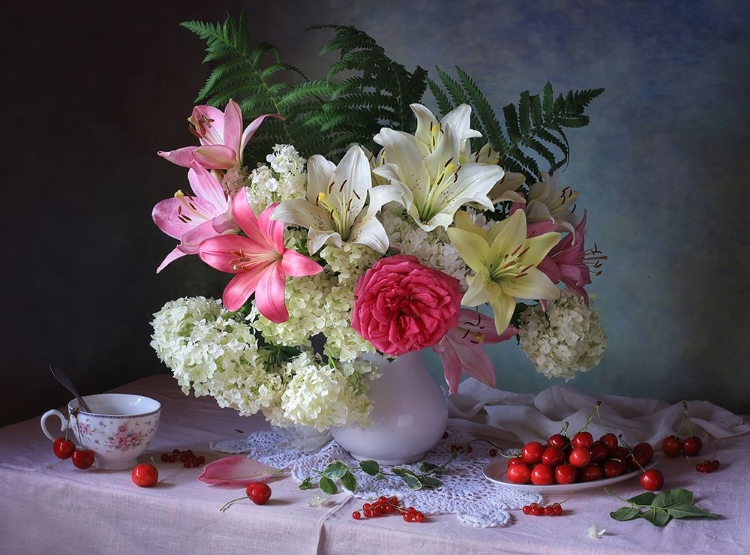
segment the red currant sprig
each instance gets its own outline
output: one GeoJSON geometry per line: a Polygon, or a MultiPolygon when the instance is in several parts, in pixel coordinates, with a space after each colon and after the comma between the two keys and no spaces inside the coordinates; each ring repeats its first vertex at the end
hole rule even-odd
{"type": "Polygon", "coordinates": [[[705,460],[704,462],[696,464],[696,471],[703,473],[709,473],[714,471],[718,469],[720,465],[719,460],[715,459],[711,459],[709,460],[705,460]]]}
{"type": "Polygon", "coordinates": [[[536,503],[532,503],[529,505],[525,505],[522,509],[523,513],[527,515],[540,516],[561,516],[563,513],[563,509],[561,503],[556,502],[549,505],[545,505],[536,503]]]}
{"type": "Polygon", "coordinates": [[[413,507],[403,507],[398,497],[394,496],[388,497],[382,495],[379,499],[371,503],[364,503],[361,509],[353,512],[351,517],[356,520],[363,518],[374,518],[397,512],[402,515],[405,522],[424,522],[425,518],[424,514],[413,507]]]}
{"type": "Polygon", "coordinates": [[[182,451],[178,449],[174,449],[171,454],[169,453],[162,453],[160,457],[161,461],[173,463],[179,459],[185,468],[189,468],[198,467],[205,463],[205,457],[201,455],[197,456],[190,449],[182,451]]]}

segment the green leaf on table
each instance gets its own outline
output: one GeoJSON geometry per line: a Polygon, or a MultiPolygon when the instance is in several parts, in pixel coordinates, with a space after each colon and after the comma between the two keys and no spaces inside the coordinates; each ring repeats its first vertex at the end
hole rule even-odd
{"type": "Polygon", "coordinates": [[[626,500],[629,502],[637,505],[650,506],[655,498],[656,498],[656,494],[652,492],[645,492],[626,500]]]}
{"type": "Polygon", "coordinates": [[[350,471],[348,467],[344,462],[339,461],[332,461],[323,471],[323,475],[328,478],[334,481],[340,480],[343,475],[350,471]]]}
{"type": "Polygon", "coordinates": [[[299,488],[299,489],[303,490],[307,490],[312,488],[313,486],[312,482],[309,476],[300,483],[299,488]]]}
{"type": "Polygon", "coordinates": [[[342,487],[349,491],[354,492],[357,486],[357,482],[355,477],[353,473],[348,472],[341,476],[340,480],[342,487]]]}
{"type": "Polygon", "coordinates": [[[362,471],[371,476],[376,476],[380,471],[379,463],[373,460],[364,460],[360,462],[360,467],[362,471]]]}
{"type": "Polygon", "coordinates": [[[658,494],[653,500],[652,505],[656,507],[668,507],[676,505],[693,505],[693,493],[688,490],[682,489],[675,489],[673,490],[665,490],[658,494]]]}
{"type": "Polygon", "coordinates": [[[636,508],[632,507],[623,507],[609,514],[614,519],[620,521],[626,521],[631,520],[640,516],[640,512],[636,508]]]}
{"type": "Polygon", "coordinates": [[[320,477],[319,485],[320,489],[324,492],[331,495],[335,494],[339,491],[337,487],[333,480],[325,476],[320,477]]]}
{"type": "Polygon", "coordinates": [[[639,515],[643,518],[647,520],[656,526],[665,526],[672,518],[666,510],[655,507],[644,512],[639,515]]]}
{"type": "Polygon", "coordinates": [[[683,505],[676,505],[666,509],[669,514],[674,518],[686,518],[703,517],[714,518],[722,515],[711,513],[692,504],[685,504],[683,505]]]}

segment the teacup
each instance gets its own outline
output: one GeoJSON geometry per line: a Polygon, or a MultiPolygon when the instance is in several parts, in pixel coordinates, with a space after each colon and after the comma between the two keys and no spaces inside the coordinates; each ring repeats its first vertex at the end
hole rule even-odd
{"type": "Polygon", "coordinates": [[[138,464],[137,458],[145,451],[156,433],[159,421],[161,405],[156,400],[140,395],[113,393],[105,393],[82,397],[92,412],[87,412],[80,408],[78,400],[74,399],[67,404],[69,418],[57,410],[48,410],[41,418],[41,427],[45,435],[53,442],[58,436],[49,433],[46,424],[48,417],[55,416],[61,420],[61,433],[70,428],[81,446],[95,452],[95,464],[99,469],[118,470],[130,469],[138,464]]]}

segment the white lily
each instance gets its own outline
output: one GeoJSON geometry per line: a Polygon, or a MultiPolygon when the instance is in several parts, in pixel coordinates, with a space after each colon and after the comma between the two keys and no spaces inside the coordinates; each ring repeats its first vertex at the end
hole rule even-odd
{"type": "Polygon", "coordinates": [[[532,184],[529,190],[527,210],[527,218],[529,222],[554,221],[558,226],[558,231],[567,231],[574,233],[573,228],[578,224],[578,216],[571,211],[578,196],[578,192],[566,187],[559,189],[557,183],[560,174],[558,170],[551,177],[545,172],[541,172],[542,181],[532,184]]]}
{"type": "Polygon", "coordinates": [[[409,214],[423,230],[431,231],[440,226],[447,229],[452,223],[456,212],[463,204],[476,203],[488,210],[495,210],[488,194],[496,183],[502,179],[504,172],[499,166],[461,161],[466,159],[469,138],[478,136],[477,132],[469,128],[470,107],[463,105],[446,115],[439,124],[427,108],[414,103],[411,107],[418,119],[418,126],[415,136],[384,127],[373,139],[382,146],[385,163],[372,171],[402,190],[401,202],[409,214]]]}
{"type": "Polygon", "coordinates": [[[346,243],[356,243],[366,245],[381,253],[385,253],[389,245],[388,235],[376,215],[385,203],[399,199],[402,193],[398,187],[391,185],[372,186],[372,178],[369,161],[360,147],[355,145],[348,150],[338,166],[319,155],[312,156],[308,161],[307,199],[284,200],[273,213],[273,219],[308,228],[307,250],[312,255],[326,243],[341,247],[346,243]]]}

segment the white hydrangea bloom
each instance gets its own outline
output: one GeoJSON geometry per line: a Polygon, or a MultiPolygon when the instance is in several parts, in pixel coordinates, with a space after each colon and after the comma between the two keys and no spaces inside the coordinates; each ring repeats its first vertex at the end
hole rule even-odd
{"type": "Polygon", "coordinates": [[[549,378],[563,377],[566,381],[574,377],[575,372],[586,372],[599,363],[607,346],[607,339],[599,320],[598,311],[590,309],[579,295],[567,287],[556,301],[548,303],[547,313],[542,311],[540,306],[524,311],[521,316],[521,327],[519,331],[520,347],[536,367],[538,371],[549,378]]]}
{"type": "MultiPolygon", "coordinates": [[[[339,365],[335,368],[318,362],[308,353],[304,352],[286,364],[285,374],[292,376],[281,398],[281,409],[284,420],[311,426],[320,431],[350,423],[356,423],[365,426],[369,424],[369,415],[372,403],[367,396],[366,380],[362,377],[373,368],[363,360],[355,363],[339,365]]],[[[277,411],[273,416],[279,416],[277,411]]]]}
{"type": "Polygon", "coordinates": [[[234,314],[224,309],[219,301],[202,297],[180,298],[166,303],[162,309],[154,314],[152,339],[151,344],[158,356],[171,370],[185,394],[189,393],[191,386],[196,396],[213,395],[227,396],[224,402],[228,403],[234,389],[243,388],[250,383],[258,383],[253,387],[257,390],[262,384],[268,386],[265,382],[265,377],[252,375],[258,368],[262,368],[264,355],[259,352],[257,340],[251,327],[236,318],[234,314]]]}
{"type": "Polygon", "coordinates": [[[275,145],[271,154],[266,157],[268,165],[261,164],[248,175],[246,190],[249,203],[253,206],[256,215],[272,203],[295,198],[304,198],[306,194],[307,175],[305,169],[305,159],[301,157],[294,147],[290,145],[275,145]]]}
{"type": "Polygon", "coordinates": [[[451,243],[444,229],[440,227],[428,233],[414,223],[413,219],[407,216],[401,207],[392,203],[382,211],[383,224],[391,240],[391,247],[401,254],[413,255],[423,264],[438,269],[460,281],[461,290],[465,292],[468,288],[466,277],[468,273],[468,268],[456,249],[451,243]]]}

